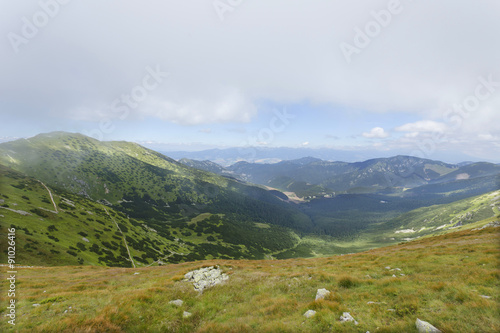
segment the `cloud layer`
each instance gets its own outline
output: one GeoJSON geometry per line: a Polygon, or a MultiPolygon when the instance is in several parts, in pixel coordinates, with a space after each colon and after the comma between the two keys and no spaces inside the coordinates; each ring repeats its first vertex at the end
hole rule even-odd
{"type": "Polygon", "coordinates": [[[335,113],[356,110],[367,113],[399,112],[415,115],[420,121],[391,127],[383,124],[361,134],[366,138],[387,138],[392,130],[403,133],[407,139],[414,139],[433,131],[446,132],[449,138],[491,142],[500,136],[500,87],[496,86],[490,97],[481,101],[477,108],[466,116],[451,110],[475,93],[480,77],[500,82],[500,44],[496,42],[500,28],[500,2],[493,0],[470,1],[444,0],[439,2],[402,0],[320,1],[279,0],[273,1],[221,1],[231,6],[217,9],[212,1],[149,1],[145,3],[129,0],[100,1],[96,0],[76,1],[43,0],[39,1],[5,1],[0,4],[0,36],[4,36],[0,49],[0,105],[3,112],[15,112],[19,117],[44,122],[63,119],[98,122],[105,118],[123,117],[125,106],[117,113],[118,102],[134,93],[139,97],[149,68],[158,68],[170,74],[153,89],[146,89],[147,94],[125,112],[128,120],[151,118],[187,126],[220,123],[249,123],[258,116],[261,104],[267,102],[285,105],[306,101],[312,105],[328,105],[328,112],[335,113]],[[357,49],[347,61],[342,45],[347,44],[357,49]]]}

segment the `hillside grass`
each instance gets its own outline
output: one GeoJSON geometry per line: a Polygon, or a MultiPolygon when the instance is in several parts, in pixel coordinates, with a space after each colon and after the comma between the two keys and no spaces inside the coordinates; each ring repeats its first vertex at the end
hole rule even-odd
{"type": "MultiPolygon", "coordinates": [[[[13,227],[17,229],[17,247],[21,249],[16,259],[24,265],[96,265],[133,267],[125,246],[126,243],[136,266],[142,266],[217,258],[232,259],[263,259],[268,255],[293,247],[298,241],[298,236],[288,229],[274,225],[264,228],[256,221],[237,215],[212,214],[208,213],[196,214],[191,219],[172,214],[160,220],[131,218],[116,209],[74,194],[50,188],[58,212],[55,212],[48,190],[37,180],[0,165],[0,235],[6,234],[6,228],[13,227]]],[[[0,241],[0,251],[5,252],[7,243],[0,241]]]]}
{"type": "MultiPolygon", "coordinates": [[[[286,332],[416,332],[415,321],[417,317],[431,323],[444,332],[499,332],[500,328],[498,289],[500,284],[498,228],[487,228],[477,231],[467,230],[419,240],[357,254],[325,258],[253,261],[239,260],[214,260],[136,269],[83,266],[18,268],[17,331],[22,332],[286,332]],[[202,295],[195,292],[191,284],[181,281],[187,271],[218,264],[230,277],[226,283],[207,290],[202,295]],[[318,288],[325,288],[333,292],[326,300],[313,301],[318,288]],[[342,312],[349,312],[360,324],[342,323],[338,320],[342,312]],[[315,317],[307,320],[303,315],[309,308],[318,311],[315,317]],[[185,303],[180,309],[167,302],[181,298],[185,303]],[[194,315],[183,320],[182,311],[189,311],[194,315]]],[[[9,331],[2,306],[0,331],[9,331]]],[[[0,302],[5,305],[7,295],[1,294],[0,302]]],[[[1,280],[2,291],[6,286],[6,280],[1,280]]]]}

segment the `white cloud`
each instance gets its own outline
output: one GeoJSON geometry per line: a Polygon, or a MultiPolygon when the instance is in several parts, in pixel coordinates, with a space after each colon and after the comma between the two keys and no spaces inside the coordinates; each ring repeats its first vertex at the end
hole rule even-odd
{"type": "Polygon", "coordinates": [[[136,111],[136,114],[142,116],[150,116],[169,121],[183,125],[194,125],[216,123],[226,123],[230,122],[243,123],[249,122],[257,113],[257,109],[253,103],[245,98],[245,96],[235,89],[224,89],[224,92],[212,90],[214,95],[210,96],[206,94],[201,95],[197,98],[191,98],[187,96],[178,97],[174,96],[170,100],[168,92],[165,99],[155,99],[140,109],[136,111]]]}
{"type": "Polygon", "coordinates": [[[408,123],[401,126],[395,128],[396,131],[403,132],[411,132],[411,136],[415,136],[420,132],[442,132],[446,131],[448,127],[445,123],[427,120],[422,121],[418,121],[413,123],[408,123]]]}
{"type": "MultiPolygon", "coordinates": [[[[305,100],[379,112],[393,110],[422,113],[437,106],[445,96],[465,96],[478,75],[486,75],[496,70],[500,51],[499,43],[492,43],[500,29],[498,1],[477,2],[445,0],[438,3],[401,1],[403,11],[347,65],[339,46],[343,42],[353,43],[356,27],[363,28],[372,18],[370,13],[387,7],[387,0],[362,0],[354,2],[324,1],[311,2],[285,0],[248,2],[228,13],[222,23],[210,1],[154,1],[148,6],[133,0],[107,1],[88,0],[81,4],[64,6],[47,27],[25,45],[21,45],[19,55],[14,54],[6,39],[0,55],[0,90],[4,93],[1,101],[11,104],[20,98],[19,91],[31,98],[25,102],[28,110],[56,110],[61,114],[73,109],[106,105],[141,82],[145,66],[159,65],[172,74],[165,84],[150,94],[158,101],[159,109],[154,111],[140,107],[136,112],[181,124],[192,124],[248,120],[255,114],[254,103],[259,100],[269,100],[287,103],[305,100]],[[242,101],[235,101],[230,90],[215,98],[204,92],[214,91],[213,86],[237,87],[242,101]]],[[[0,13],[0,31],[21,33],[23,15],[27,16],[40,9],[37,4],[31,6],[12,1],[3,3],[0,13]]]]}
{"type": "Polygon", "coordinates": [[[364,132],[362,135],[363,137],[368,138],[377,138],[381,139],[386,138],[390,136],[383,128],[379,127],[375,127],[369,132],[364,132]]]}

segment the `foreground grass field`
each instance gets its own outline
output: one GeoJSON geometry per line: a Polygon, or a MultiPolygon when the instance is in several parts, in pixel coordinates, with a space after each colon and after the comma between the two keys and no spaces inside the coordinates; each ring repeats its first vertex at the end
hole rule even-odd
{"type": "MultiPolygon", "coordinates": [[[[2,299],[0,331],[41,332],[305,332],[416,332],[415,323],[416,318],[428,321],[444,332],[500,332],[499,299],[500,274],[499,265],[499,228],[487,228],[477,231],[466,230],[357,254],[325,258],[258,261],[242,261],[216,260],[136,269],[83,266],[19,268],[17,279],[17,325],[13,328],[6,323],[6,293],[1,294],[2,299]],[[227,282],[198,294],[188,282],[182,281],[185,273],[192,270],[217,264],[230,276],[227,282]],[[340,323],[339,318],[343,312],[349,312],[360,324],[340,323]],[[325,300],[315,301],[316,290],[324,287],[332,292],[325,300]],[[308,309],[317,310],[316,316],[307,320],[303,315],[308,309]],[[180,308],[168,302],[177,299],[182,299],[184,303],[180,308]],[[184,310],[193,314],[190,318],[183,318],[184,310]]],[[[6,290],[7,284],[3,278],[1,290],[6,290]]]]}

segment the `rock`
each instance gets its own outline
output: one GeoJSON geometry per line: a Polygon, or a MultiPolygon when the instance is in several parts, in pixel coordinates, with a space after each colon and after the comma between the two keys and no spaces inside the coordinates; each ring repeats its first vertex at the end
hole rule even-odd
{"type": "Polygon", "coordinates": [[[393,274],[392,277],[397,277],[397,276],[393,274]]]}
{"type": "Polygon", "coordinates": [[[82,240],[86,242],[90,242],[87,238],[83,237],[82,236],[82,240]]]}
{"type": "Polygon", "coordinates": [[[316,313],[316,311],[312,310],[308,310],[308,311],[304,313],[304,316],[307,318],[312,318],[316,313]]]}
{"type": "Polygon", "coordinates": [[[500,221],[494,221],[492,222],[491,222],[483,226],[483,227],[472,229],[472,231],[481,230],[482,230],[489,227],[500,227],[500,221]]]}
{"type": "Polygon", "coordinates": [[[207,288],[212,287],[225,281],[229,279],[229,278],[226,274],[222,273],[222,271],[219,267],[215,267],[211,266],[211,267],[202,268],[198,270],[192,271],[186,274],[185,275],[185,281],[192,282],[196,291],[203,292],[203,290],[207,288]]]}
{"type": "Polygon", "coordinates": [[[134,275],[139,275],[141,273],[135,272],[134,275]]]}
{"type": "Polygon", "coordinates": [[[348,312],[344,312],[342,316],[340,317],[340,321],[343,322],[354,322],[355,325],[358,325],[358,323],[348,312]]]}
{"type": "Polygon", "coordinates": [[[419,333],[440,333],[441,331],[429,323],[425,321],[423,321],[417,318],[415,323],[419,333]]]}
{"type": "Polygon", "coordinates": [[[331,292],[326,289],[322,288],[324,289],[318,289],[317,292],[315,300],[318,300],[323,299],[331,293],[331,292]]]}
{"type": "Polygon", "coordinates": [[[188,318],[192,316],[192,313],[185,311],[183,313],[183,318],[188,318]]]}
{"type": "Polygon", "coordinates": [[[491,296],[481,295],[479,296],[485,299],[490,299],[493,297],[491,296]]]}
{"type": "Polygon", "coordinates": [[[178,307],[181,307],[183,305],[183,301],[179,299],[178,300],[174,300],[169,302],[169,304],[172,304],[178,307]]]}
{"type": "Polygon", "coordinates": [[[33,304],[34,307],[36,307],[40,306],[40,304],[33,304]]]}
{"type": "Polygon", "coordinates": [[[384,268],[390,270],[392,268],[389,266],[387,266],[384,268]]]}

